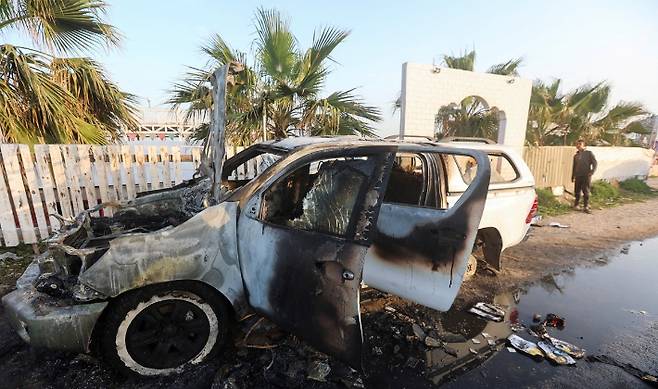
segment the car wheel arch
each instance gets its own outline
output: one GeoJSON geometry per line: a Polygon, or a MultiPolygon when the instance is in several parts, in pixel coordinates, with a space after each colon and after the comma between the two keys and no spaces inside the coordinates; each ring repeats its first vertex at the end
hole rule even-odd
{"type": "Polygon", "coordinates": [[[490,269],[498,272],[502,269],[501,262],[501,257],[503,245],[502,236],[496,227],[486,227],[478,230],[476,241],[482,243],[482,249],[485,261],[490,269]]]}

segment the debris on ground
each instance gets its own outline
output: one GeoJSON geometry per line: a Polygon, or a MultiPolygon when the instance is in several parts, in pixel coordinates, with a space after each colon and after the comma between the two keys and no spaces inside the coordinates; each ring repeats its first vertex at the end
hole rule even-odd
{"type": "Polygon", "coordinates": [[[550,313],[546,315],[546,318],[544,322],[546,326],[554,327],[559,329],[563,329],[565,325],[565,319],[555,314],[551,313],[550,313]]]}
{"type": "Polygon", "coordinates": [[[548,360],[557,364],[562,365],[572,365],[576,363],[574,359],[566,353],[562,351],[556,347],[551,343],[547,341],[541,341],[537,342],[537,346],[541,349],[548,360]]]}
{"type": "Polygon", "coordinates": [[[637,368],[629,363],[623,363],[618,361],[613,358],[606,355],[590,355],[585,359],[589,362],[597,362],[606,364],[618,367],[624,370],[628,373],[638,378],[653,387],[658,387],[658,376],[656,375],[645,372],[637,368]]]}
{"type": "Polygon", "coordinates": [[[585,357],[586,350],[567,342],[547,335],[546,339],[550,341],[555,347],[569,355],[575,358],[579,359],[585,357]]]}
{"type": "Polygon", "coordinates": [[[505,314],[505,310],[498,306],[494,304],[486,303],[482,302],[478,302],[472,307],[467,311],[485,319],[490,320],[497,322],[501,322],[503,319],[505,314]]]}
{"type": "Polygon", "coordinates": [[[512,347],[517,350],[531,357],[539,359],[544,357],[544,355],[540,348],[533,342],[528,341],[515,334],[511,334],[507,339],[512,347]]]}
{"type": "Polygon", "coordinates": [[[330,373],[331,369],[328,363],[321,361],[313,361],[310,366],[308,372],[307,378],[316,381],[322,382],[326,382],[326,376],[330,373]]]}
{"type": "Polygon", "coordinates": [[[8,260],[18,260],[22,258],[16,254],[12,252],[6,252],[1,254],[0,255],[0,263],[5,261],[8,260]]]}
{"type": "Polygon", "coordinates": [[[570,228],[570,226],[569,225],[565,225],[558,222],[553,222],[549,223],[550,228],[551,227],[562,228],[570,228]]]}

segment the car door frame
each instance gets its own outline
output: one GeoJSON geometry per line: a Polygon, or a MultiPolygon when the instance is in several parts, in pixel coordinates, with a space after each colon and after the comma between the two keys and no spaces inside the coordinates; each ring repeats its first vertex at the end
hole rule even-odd
{"type": "Polygon", "coordinates": [[[363,336],[361,327],[359,294],[363,271],[364,257],[371,240],[371,233],[376,223],[395,152],[395,147],[368,147],[321,149],[311,150],[301,155],[291,154],[282,162],[283,166],[270,174],[259,188],[248,196],[238,221],[238,249],[244,287],[248,302],[253,309],[269,318],[278,325],[305,340],[319,350],[333,355],[356,368],[361,368],[361,351],[363,336]],[[260,216],[264,193],[281,180],[299,168],[316,161],[332,158],[374,156],[377,160],[364,193],[360,193],[352,215],[352,236],[343,237],[319,232],[303,230],[264,221],[260,216]],[[306,263],[300,258],[315,256],[306,263]],[[260,240],[260,246],[252,245],[255,240],[260,240]],[[292,242],[291,236],[298,236],[298,241],[292,242]],[[267,266],[268,255],[271,267],[267,266]],[[295,274],[302,276],[295,280],[295,274]]]}

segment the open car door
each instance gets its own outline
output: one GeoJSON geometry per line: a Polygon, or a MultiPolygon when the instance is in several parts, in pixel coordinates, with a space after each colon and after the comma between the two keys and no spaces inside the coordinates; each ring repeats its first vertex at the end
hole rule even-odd
{"type": "Polygon", "coordinates": [[[335,356],[356,368],[361,368],[362,337],[359,304],[359,295],[365,253],[368,249],[370,232],[374,229],[388,172],[392,163],[394,154],[390,148],[379,153],[359,154],[357,149],[352,156],[345,156],[346,150],[340,150],[340,155],[315,153],[298,159],[271,176],[260,190],[248,200],[238,222],[239,252],[240,264],[249,304],[284,329],[300,337],[319,350],[335,356]]]}
{"type": "Polygon", "coordinates": [[[452,148],[435,148],[417,147],[397,154],[388,185],[386,196],[378,217],[377,230],[367,254],[364,272],[364,282],[370,286],[399,296],[434,309],[446,311],[450,308],[460,287],[475,240],[486,199],[490,177],[490,167],[486,154],[477,151],[452,148]],[[449,174],[474,174],[471,184],[453,206],[447,209],[446,193],[449,174]],[[456,155],[471,157],[469,172],[448,171],[448,166],[455,166],[444,162],[456,155]],[[401,186],[405,189],[404,196],[400,196],[401,186]]]}

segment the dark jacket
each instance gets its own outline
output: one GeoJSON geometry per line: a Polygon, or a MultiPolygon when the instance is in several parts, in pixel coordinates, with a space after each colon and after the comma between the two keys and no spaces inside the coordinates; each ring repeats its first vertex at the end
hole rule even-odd
{"type": "Polygon", "coordinates": [[[594,155],[591,151],[587,150],[578,151],[574,156],[573,160],[572,179],[579,177],[583,177],[588,176],[594,173],[597,167],[597,163],[596,159],[594,155]]]}

